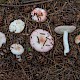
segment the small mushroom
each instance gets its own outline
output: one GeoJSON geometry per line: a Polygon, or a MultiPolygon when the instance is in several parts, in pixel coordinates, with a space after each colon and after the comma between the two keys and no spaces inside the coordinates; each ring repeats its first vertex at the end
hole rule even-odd
{"type": "Polygon", "coordinates": [[[12,22],[11,23],[9,26],[9,31],[12,32],[18,33],[22,32],[25,26],[25,24],[22,20],[18,19],[19,20],[15,20],[12,22]]]}
{"type": "Polygon", "coordinates": [[[18,58],[18,61],[21,61],[21,55],[24,51],[24,49],[22,45],[18,44],[14,43],[16,44],[12,44],[10,47],[11,52],[15,55],[16,55],[16,58],[18,58]]]}
{"type": "Polygon", "coordinates": [[[66,26],[60,26],[56,27],[54,31],[59,34],[64,34],[63,37],[64,50],[64,54],[66,57],[66,53],[67,53],[71,50],[69,50],[68,37],[68,33],[74,32],[73,31],[77,28],[74,26],[68,26],[64,25],[66,26]]]}
{"type": "Polygon", "coordinates": [[[33,31],[30,37],[30,43],[31,45],[36,51],[41,52],[47,52],[53,48],[54,42],[54,41],[52,37],[49,32],[46,31],[41,29],[36,29],[38,30],[33,31]]]}
{"type": "Polygon", "coordinates": [[[4,33],[0,32],[0,48],[3,46],[1,45],[6,43],[6,37],[4,33]]]}
{"type": "Polygon", "coordinates": [[[78,44],[80,43],[80,35],[77,35],[75,39],[75,43],[78,44]]]}
{"type": "Polygon", "coordinates": [[[45,16],[47,16],[47,12],[43,9],[39,8],[35,8],[31,13],[32,17],[33,20],[37,22],[44,22],[45,21],[47,17],[45,16]]]}

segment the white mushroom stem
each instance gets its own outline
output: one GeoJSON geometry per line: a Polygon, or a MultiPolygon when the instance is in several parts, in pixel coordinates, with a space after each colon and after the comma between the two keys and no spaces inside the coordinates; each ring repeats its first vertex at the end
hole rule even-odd
{"type": "Polygon", "coordinates": [[[20,55],[16,55],[16,58],[19,60],[17,61],[21,61],[21,56],[20,55]]]}
{"type": "Polygon", "coordinates": [[[16,58],[21,58],[21,56],[20,55],[16,55],[16,58]]]}
{"type": "Polygon", "coordinates": [[[67,52],[68,53],[69,52],[69,48],[68,39],[68,32],[66,31],[64,31],[63,39],[64,49],[64,53],[65,57],[67,52]]]}

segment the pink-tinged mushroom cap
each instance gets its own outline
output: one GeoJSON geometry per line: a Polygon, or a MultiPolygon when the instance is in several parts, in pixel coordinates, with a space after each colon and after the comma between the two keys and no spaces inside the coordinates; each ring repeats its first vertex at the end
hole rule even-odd
{"type": "Polygon", "coordinates": [[[59,34],[63,34],[65,30],[66,31],[69,33],[73,32],[76,28],[75,26],[59,26],[55,28],[55,32],[59,34]]]}
{"type": "Polygon", "coordinates": [[[31,13],[32,17],[33,20],[37,22],[44,22],[45,21],[47,17],[45,16],[47,16],[47,12],[43,9],[39,8],[35,8],[31,13]]]}
{"type": "Polygon", "coordinates": [[[47,52],[53,48],[54,42],[54,41],[52,37],[49,32],[46,31],[41,29],[36,29],[38,30],[33,31],[30,37],[30,43],[31,45],[36,51],[41,52],[47,52]]]}
{"type": "Polygon", "coordinates": [[[16,55],[21,55],[24,51],[24,49],[22,45],[15,43],[16,44],[12,44],[10,47],[11,52],[16,55]]]}
{"type": "Polygon", "coordinates": [[[78,44],[80,43],[80,35],[77,35],[75,39],[75,43],[78,44]]]}
{"type": "Polygon", "coordinates": [[[4,33],[0,32],[0,47],[1,49],[2,45],[6,43],[6,37],[4,33]]]}

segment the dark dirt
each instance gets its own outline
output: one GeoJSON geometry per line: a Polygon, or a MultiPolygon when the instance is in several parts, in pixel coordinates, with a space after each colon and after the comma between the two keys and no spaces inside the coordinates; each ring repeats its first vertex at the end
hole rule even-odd
{"type": "Polygon", "coordinates": [[[2,46],[2,48],[0,48],[0,54],[3,54],[1,55],[0,56],[0,80],[80,80],[80,46],[75,44],[75,39],[76,35],[80,34],[80,6],[75,1],[71,0],[34,0],[34,2],[31,2],[31,0],[25,2],[25,0],[20,1],[20,2],[17,0],[7,0],[9,1],[5,3],[7,4],[0,4],[0,31],[4,33],[6,33],[5,34],[7,38],[7,43],[2,46]],[[52,50],[46,53],[40,53],[31,48],[29,41],[30,36],[31,32],[39,28],[49,31],[50,33],[53,37],[55,41],[55,42],[54,46],[52,50]],[[65,58],[63,51],[64,50],[63,46],[63,42],[62,35],[56,34],[53,29],[59,25],[73,25],[77,27],[75,31],[69,35],[70,52],[69,52],[65,58]],[[48,14],[47,16],[47,20],[45,22],[41,23],[34,22],[31,18],[31,12],[35,7],[45,8],[48,14]],[[19,34],[11,33],[9,31],[9,23],[16,19],[22,19],[26,24],[26,26],[23,32],[19,34]],[[10,52],[10,45],[14,43],[20,43],[25,48],[25,52],[22,55],[22,61],[20,62],[18,62],[14,55],[10,52]]]}

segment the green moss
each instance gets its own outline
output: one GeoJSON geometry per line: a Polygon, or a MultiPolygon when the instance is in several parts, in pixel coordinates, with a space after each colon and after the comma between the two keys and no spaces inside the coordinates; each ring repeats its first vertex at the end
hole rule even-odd
{"type": "Polygon", "coordinates": [[[28,52],[32,51],[30,47],[28,48],[28,52]]]}

